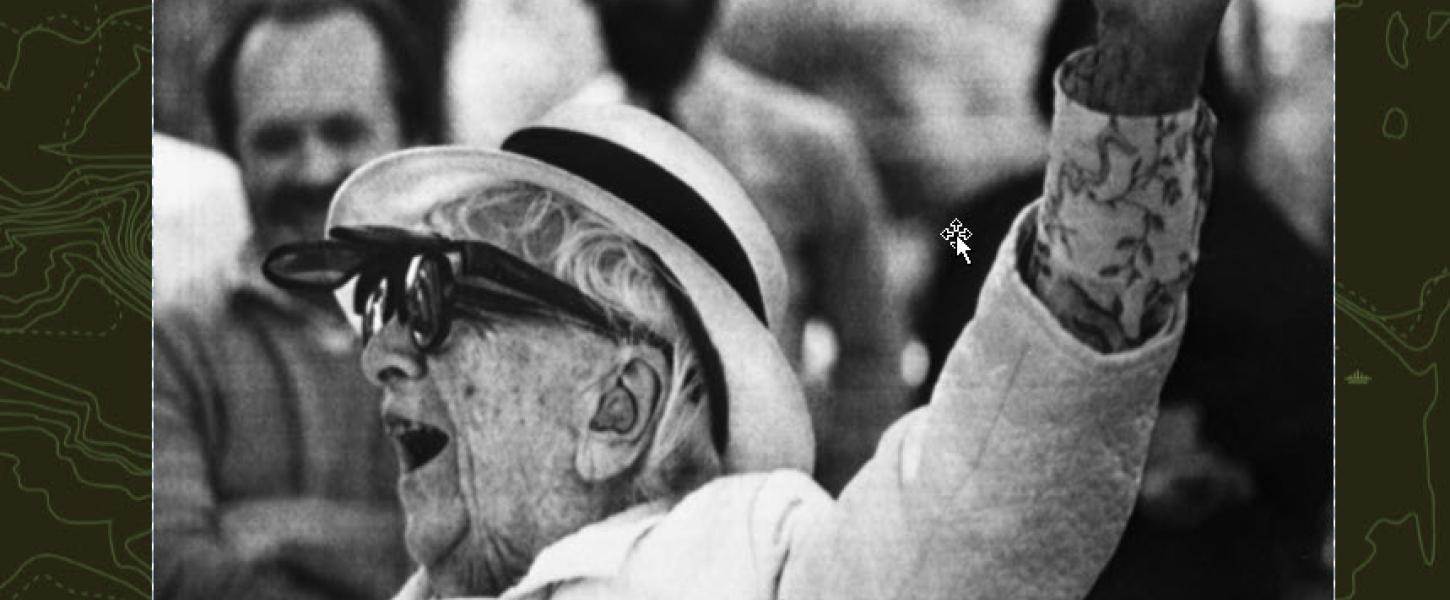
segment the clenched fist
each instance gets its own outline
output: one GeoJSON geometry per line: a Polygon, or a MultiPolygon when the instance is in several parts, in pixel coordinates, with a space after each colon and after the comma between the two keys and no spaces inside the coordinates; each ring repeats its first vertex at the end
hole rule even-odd
{"type": "Polygon", "coordinates": [[[1202,80],[1207,55],[1216,36],[1230,0],[1094,0],[1100,14],[1098,41],[1094,48],[1069,60],[1063,80],[1064,89],[1071,97],[1095,109],[1115,114],[1132,115],[1160,114],[1186,109],[1192,104],[1202,80]]]}
{"type": "Polygon", "coordinates": [[[1230,0],[1094,0],[1100,15],[1100,37],[1105,41],[1114,38],[1126,38],[1161,53],[1153,57],[1168,60],[1202,60],[1216,36],[1230,0]]]}

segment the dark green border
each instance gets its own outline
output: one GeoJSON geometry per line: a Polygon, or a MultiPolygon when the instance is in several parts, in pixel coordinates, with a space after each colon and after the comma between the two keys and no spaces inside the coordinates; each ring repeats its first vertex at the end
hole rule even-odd
{"type": "Polygon", "coordinates": [[[150,595],[150,445],[151,206],[150,154],[151,4],[134,0],[49,0],[0,3],[0,598],[143,598],[150,595]]]}
{"type": "Polygon", "coordinates": [[[1444,505],[1450,490],[1450,407],[1442,407],[1442,366],[1450,366],[1450,332],[1443,322],[1450,308],[1450,178],[1450,3],[1415,0],[1341,0],[1337,7],[1337,269],[1335,290],[1337,326],[1337,598],[1350,599],[1445,597],[1450,587],[1450,540],[1445,536],[1450,519],[1444,505]]]}
{"type": "MultiPolygon", "coordinates": [[[[0,597],[143,597],[149,595],[150,205],[149,154],[150,9],[143,1],[0,2],[0,284],[0,531],[0,597]]],[[[1338,381],[1337,596],[1343,598],[1433,597],[1450,589],[1444,497],[1450,496],[1449,412],[1440,407],[1440,366],[1447,357],[1445,272],[1450,260],[1450,45],[1450,4],[1404,0],[1361,0],[1337,6],[1337,257],[1338,381]]]]}

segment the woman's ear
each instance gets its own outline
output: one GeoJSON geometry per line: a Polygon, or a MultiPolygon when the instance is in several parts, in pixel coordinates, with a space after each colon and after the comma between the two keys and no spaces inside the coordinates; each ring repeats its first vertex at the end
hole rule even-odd
{"type": "Polygon", "coordinates": [[[597,397],[592,400],[592,413],[576,450],[576,469],[585,480],[593,482],[605,481],[626,471],[637,462],[652,441],[652,431],[665,401],[665,362],[658,352],[630,350],[621,366],[597,388],[597,397]]]}

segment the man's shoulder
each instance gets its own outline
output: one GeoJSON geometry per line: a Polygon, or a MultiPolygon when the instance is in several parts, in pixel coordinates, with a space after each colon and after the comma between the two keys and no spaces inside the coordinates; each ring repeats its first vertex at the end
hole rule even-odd
{"type": "Polygon", "coordinates": [[[164,301],[158,299],[154,307],[154,328],[158,334],[183,335],[221,328],[231,320],[227,315],[230,302],[230,293],[214,290],[198,290],[194,293],[187,294],[184,298],[168,299],[164,301]]]}
{"type": "Polygon", "coordinates": [[[156,303],[153,323],[157,361],[176,360],[191,363],[209,356],[219,360],[222,366],[239,357],[247,357],[266,352],[267,339],[276,338],[290,339],[300,334],[306,315],[248,286],[227,283],[188,295],[184,298],[156,303]]]}
{"type": "Polygon", "coordinates": [[[722,55],[714,55],[703,61],[698,88],[694,94],[687,94],[685,104],[713,105],[713,109],[727,115],[734,113],[739,121],[759,124],[754,134],[782,143],[805,147],[816,153],[832,152],[846,144],[858,144],[859,139],[853,122],[844,110],[826,99],[767,77],[736,61],[722,55]]]}

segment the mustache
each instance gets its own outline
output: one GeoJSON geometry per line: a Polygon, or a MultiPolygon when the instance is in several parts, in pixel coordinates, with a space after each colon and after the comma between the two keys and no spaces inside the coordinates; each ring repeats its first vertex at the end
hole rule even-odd
{"type": "Polygon", "coordinates": [[[273,191],[265,204],[264,211],[269,219],[274,222],[288,222],[326,210],[334,194],[341,184],[343,179],[338,180],[319,185],[295,184],[282,185],[273,191]]]}
{"type": "Polygon", "coordinates": [[[299,205],[305,207],[314,208],[318,205],[326,206],[342,183],[342,179],[340,178],[334,181],[319,185],[294,184],[280,186],[272,195],[272,203],[279,205],[299,205]]]}

